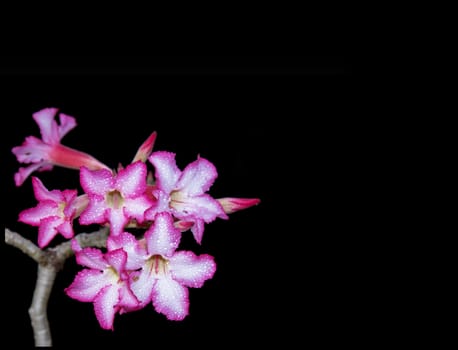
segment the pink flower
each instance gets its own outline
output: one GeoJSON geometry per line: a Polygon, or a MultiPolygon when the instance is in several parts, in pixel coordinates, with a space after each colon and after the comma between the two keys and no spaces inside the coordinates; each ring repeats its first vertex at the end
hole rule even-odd
{"type": "Polygon", "coordinates": [[[157,132],[154,131],[154,132],[150,134],[150,135],[139,148],[131,163],[133,163],[139,160],[145,162],[151,153],[157,136],[157,132]]]}
{"type": "Polygon", "coordinates": [[[222,206],[226,214],[230,214],[240,210],[246,209],[260,203],[260,199],[256,198],[238,198],[226,197],[224,198],[219,198],[217,199],[218,201],[222,206]]]}
{"type": "Polygon", "coordinates": [[[32,177],[33,190],[36,198],[39,202],[36,207],[24,210],[19,215],[19,221],[34,226],[38,226],[38,244],[40,248],[47,246],[52,239],[59,233],[66,238],[69,239],[73,237],[74,233],[72,225],[74,218],[78,216],[83,209],[87,204],[87,197],[84,195],[77,197],[77,190],[66,190],[62,191],[56,190],[49,191],[38,178],[32,177]]]}
{"type": "Polygon", "coordinates": [[[59,109],[55,108],[45,108],[33,114],[33,118],[39,127],[42,139],[31,136],[26,137],[22,145],[14,147],[12,151],[20,163],[30,163],[32,164],[24,168],[20,168],[14,177],[16,186],[20,186],[26,180],[29,175],[35,171],[40,171],[51,170],[55,165],[68,168],[77,169],[84,165],[90,169],[108,169],[108,167],[93,157],[83,152],[65,146],[60,143],[61,139],[72,129],[76,126],[76,120],[72,117],[59,112],[60,126],[54,119],[59,109]]]}
{"type": "Polygon", "coordinates": [[[157,200],[157,204],[145,212],[145,218],[149,220],[154,220],[155,215],[162,212],[169,212],[177,219],[183,221],[193,223],[191,230],[196,241],[200,244],[202,239],[204,228],[204,223],[210,223],[218,217],[224,219],[228,218],[221,204],[215,199],[206,193],[209,189],[217,177],[216,167],[206,159],[200,157],[195,161],[191,163],[182,171],[177,167],[175,160],[175,154],[163,151],[159,151],[151,154],[149,160],[155,168],[155,186],[151,192],[157,200]]]}
{"type": "MultiPolygon", "coordinates": [[[[130,246],[131,255],[140,254],[131,260],[132,267],[137,267],[139,256],[144,260],[140,271],[133,272],[131,275],[132,281],[130,286],[142,307],[151,302],[156,311],[163,314],[170,320],[183,320],[189,313],[189,294],[188,287],[197,288],[202,287],[205,281],[212,278],[216,269],[216,265],[212,256],[205,254],[197,256],[192,251],[176,251],[180,241],[181,233],[173,224],[173,219],[170,213],[164,212],[157,214],[154,223],[146,232],[144,236],[145,242],[145,248],[130,246]]],[[[132,234],[124,233],[124,242],[133,242],[132,234]]],[[[121,238],[115,236],[115,240],[121,238]]]]}
{"type": "Polygon", "coordinates": [[[75,239],[72,246],[75,251],[77,263],[88,268],[79,272],[70,286],[65,289],[66,294],[72,298],[84,302],[93,302],[95,314],[100,326],[104,329],[113,329],[114,318],[117,312],[121,314],[138,308],[138,301],[132,292],[129,286],[128,275],[126,269],[127,253],[122,249],[117,249],[104,254],[98,249],[89,247],[82,249],[78,245],[75,239]]]}
{"type": "Polygon", "coordinates": [[[146,181],[147,169],[145,163],[139,160],[122,169],[116,174],[106,169],[98,170],[90,170],[83,166],[80,172],[80,181],[83,189],[88,196],[89,200],[88,206],[81,214],[79,220],[81,224],[86,225],[95,223],[100,224],[110,223],[110,234],[116,235],[120,233],[131,219],[137,220],[137,222],[142,223],[144,219],[144,212],[154,203],[146,193],[146,181]]]}

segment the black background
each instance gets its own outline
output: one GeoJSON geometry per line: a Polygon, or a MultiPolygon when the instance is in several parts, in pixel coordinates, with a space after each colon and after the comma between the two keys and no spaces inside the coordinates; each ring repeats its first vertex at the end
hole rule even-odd
{"type": "MultiPolygon", "coordinates": [[[[10,150],[30,135],[40,135],[31,114],[45,107],[59,107],[60,111],[76,118],[78,125],[63,138],[62,143],[89,153],[111,167],[129,163],[140,145],[154,130],[158,132],[155,149],[175,152],[180,169],[200,155],[214,163],[220,173],[209,193],[216,197],[256,197],[262,199],[260,205],[230,215],[230,220],[218,220],[206,226],[201,247],[192,241],[189,231],[183,235],[183,246],[194,251],[213,255],[217,263],[216,275],[199,289],[190,289],[190,315],[182,322],[168,321],[150,306],[143,310],[115,317],[114,332],[102,330],[97,322],[90,303],[82,303],[69,298],[63,292],[80,269],[71,258],[57,277],[48,308],[54,346],[95,344],[116,345],[166,345],[183,344],[214,347],[229,344],[286,343],[354,344],[365,317],[358,306],[365,289],[355,271],[358,231],[353,219],[358,201],[353,186],[362,175],[357,169],[362,163],[355,155],[362,126],[355,116],[353,75],[350,58],[342,52],[322,55],[214,56],[75,56],[5,57],[1,72],[4,91],[2,125],[2,182],[5,226],[36,242],[36,230],[16,221],[19,212],[36,204],[29,178],[20,188],[14,187],[13,176],[19,166],[10,150]]],[[[4,272],[4,317],[6,330],[3,341],[14,340],[16,346],[33,346],[33,336],[27,312],[31,300],[36,272],[36,263],[13,247],[3,246],[4,272]]],[[[78,172],[56,167],[52,172],[36,173],[47,188],[78,188],[78,172]]]]}

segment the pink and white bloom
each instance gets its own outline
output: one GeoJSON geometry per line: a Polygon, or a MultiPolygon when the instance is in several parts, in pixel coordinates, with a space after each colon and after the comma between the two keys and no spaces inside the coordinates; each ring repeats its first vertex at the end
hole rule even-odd
{"type": "Polygon", "coordinates": [[[102,224],[108,223],[110,226],[110,234],[116,235],[122,232],[124,228],[131,219],[134,219],[141,224],[144,220],[144,212],[153,205],[153,201],[146,193],[146,181],[147,169],[146,164],[139,160],[122,169],[116,174],[111,171],[105,169],[99,170],[91,170],[83,166],[80,172],[80,182],[82,187],[89,199],[89,203],[86,209],[80,215],[79,222],[84,225],[95,224],[93,223],[102,224]]]}
{"type": "Polygon", "coordinates": [[[42,139],[32,136],[26,137],[22,145],[14,147],[12,151],[20,163],[28,163],[32,164],[24,168],[22,166],[14,177],[16,186],[20,186],[27,179],[29,175],[35,171],[45,171],[50,170],[55,166],[77,169],[84,165],[90,169],[108,169],[107,166],[88,154],[65,146],[60,143],[62,138],[72,129],[76,126],[75,118],[59,112],[59,116],[60,126],[54,119],[58,112],[58,108],[45,108],[33,114],[33,118],[39,126],[42,139]]]}
{"type": "Polygon", "coordinates": [[[71,285],[65,289],[66,294],[72,298],[84,302],[93,302],[95,314],[100,326],[104,329],[113,329],[114,318],[117,313],[121,314],[138,308],[138,301],[130,289],[128,274],[126,269],[127,253],[121,248],[103,253],[98,249],[90,247],[81,249],[76,240],[72,240],[72,246],[75,251],[76,259],[77,263],[88,268],[79,271],[71,285]]]}
{"type": "Polygon", "coordinates": [[[195,239],[200,245],[204,230],[204,224],[211,222],[217,218],[228,219],[228,218],[221,204],[215,199],[206,193],[214,182],[217,177],[217,172],[215,167],[212,163],[205,159],[200,157],[195,161],[191,163],[182,171],[177,167],[174,153],[163,151],[158,151],[151,154],[148,159],[154,167],[155,171],[155,185],[151,192],[153,196],[157,199],[157,203],[145,213],[145,218],[152,221],[158,213],[165,212],[171,213],[176,219],[187,222],[193,222],[191,229],[195,239]]]}
{"type": "MultiPolygon", "coordinates": [[[[156,311],[163,314],[170,320],[183,320],[189,313],[189,287],[196,288],[202,287],[205,281],[212,278],[216,269],[216,264],[213,257],[207,254],[197,255],[190,251],[176,251],[180,241],[181,233],[178,229],[174,227],[173,218],[169,212],[157,213],[154,223],[144,234],[145,248],[130,246],[131,255],[141,252],[138,256],[143,259],[141,270],[131,273],[131,288],[142,307],[151,302],[156,311]]],[[[133,242],[128,233],[123,233],[123,240],[133,242]]],[[[132,259],[132,267],[138,264],[138,260],[132,259]]]]}
{"type": "Polygon", "coordinates": [[[55,190],[49,191],[38,178],[32,177],[33,190],[36,198],[39,202],[36,207],[23,210],[19,215],[19,221],[34,226],[38,226],[38,244],[40,248],[47,246],[54,237],[59,233],[68,240],[74,236],[73,225],[73,221],[81,212],[87,204],[87,195],[77,196],[77,190],[63,190],[65,191],[55,190]]]}

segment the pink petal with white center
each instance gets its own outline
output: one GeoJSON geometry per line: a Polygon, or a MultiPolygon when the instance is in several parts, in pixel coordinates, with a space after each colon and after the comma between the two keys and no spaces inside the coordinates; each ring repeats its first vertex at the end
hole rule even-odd
{"type": "Polygon", "coordinates": [[[97,196],[91,196],[92,198],[87,205],[87,206],[81,213],[79,219],[80,224],[84,225],[97,224],[103,224],[107,222],[108,218],[106,203],[97,196]]]}
{"type": "Polygon", "coordinates": [[[195,218],[199,218],[203,220],[208,223],[213,221],[218,217],[225,219],[229,219],[225,212],[223,208],[219,202],[208,194],[204,194],[194,197],[188,197],[180,196],[179,200],[171,202],[172,207],[177,211],[173,214],[180,219],[195,218]]]}
{"type": "Polygon", "coordinates": [[[176,164],[175,158],[175,154],[170,152],[162,151],[153,152],[148,159],[155,168],[155,172],[156,186],[161,190],[168,193],[175,189],[175,186],[181,174],[181,172],[176,164]]]}
{"type": "Polygon", "coordinates": [[[136,274],[131,283],[130,286],[133,292],[142,305],[143,306],[151,301],[152,292],[157,279],[157,278],[154,274],[152,260],[147,260],[144,265],[138,274],[136,274]]]}
{"type": "Polygon", "coordinates": [[[125,268],[128,270],[134,270],[139,269],[143,265],[147,255],[146,249],[140,246],[135,236],[128,232],[123,232],[118,235],[114,236],[110,235],[107,240],[107,247],[108,251],[114,250],[122,248],[127,254],[127,259],[125,268]]]}
{"type": "Polygon", "coordinates": [[[111,208],[106,211],[107,217],[107,221],[109,222],[110,226],[110,235],[117,235],[123,232],[125,227],[129,220],[129,219],[125,214],[123,208],[116,209],[112,208],[111,208]]]}
{"type": "Polygon", "coordinates": [[[38,203],[36,207],[26,209],[20,212],[18,220],[21,222],[28,224],[32,226],[36,226],[40,225],[41,220],[47,217],[52,216],[57,216],[58,212],[58,207],[57,203],[50,201],[43,201],[38,203]]]}
{"type": "Polygon", "coordinates": [[[49,163],[44,161],[38,163],[32,164],[26,167],[23,167],[19,168],[18,172],[15,173],[14,178],[14,179],[16,186],[21,186],[24,182],[30,175],[32,173],[35,171],[45,171],[50,170],[54,167],[49,163]]]}
{"type": "Polygon", "coordinates": [[[176,185],[176,189],[185,193],[189,196],[194,196],[202,194],[209,190],[209,189],[214,182],[218,175],[215,167],[212,163],[205,159],[199,157],[197,160],[191,163],[184,169],[178,182],[176,185]]]}
{"type": "Polygon", "coordinates": [[[146,164],[140,161],[136,161],[138,162],[130,164],[124,169],[120,170],[116,178],[115,183],[115,187],[124,197],[129,198],[136,197],[143,194],[146,189],[146,181],[147,169],[146,164]]]}
{"type": "Polygon", "coordinates": [[[157,280],[157,281],[153,289],[152,299],[153,305],[156,311],[165,315],[170,320],[182,320],[189,314],[189,302],[188,289],[172,279],[165,278],[157,280]]]}
{"type": "Polygon", "coordinates": [[[74,299],[78,300],[82,302],[93,302],[95,298],[101,289],[113,282],[109,275],[105,274],[101,271],[90,269],[85,269],[80,271],[79,271],[75,278],[69,287],[64,290],[67,295],[74,299]]]}
{"type": "Polygon", "coordinates": [[[33,113],[32,117],[36,122],[38,124],[43,141],[50,144],[54,144],[59,143],[61,138],[59,134],[59,130],[56,122],[54,119],[58,111],[58,108],[46,108],[34,113],[33,113]]]}
{"type": "Polygon", "coordinates": [[[110,285],[105,287],[99,292],[94,300],[94,309],[96,317],[101,327],[108,330],[110,329],[113,330],[113,324],[115,315],[119,308],[118,304],[119,300],[119,289],[114,285],[110,285]]]}
{"type": "Polygon", "coordinates": [[[139,148],[132,162],[133,163],[139,160],[143,162],[145,162],[151,153],[156,139],[157,134],[155,130],[139,148]]]}
{"type": "Polygon", "coordinates": [[[141,224],[145,219],[145,211],[152,207],[153,201],[146,196],[141,196],[133,199],[127,198],[124,201],[124,211],[125,215],[129,218],[135,218],[141,224]]]}
{"type": "Polygon", "coordinates": [[[118,274],[120,275],[125,269],[125,267],[127,259],[127,255],[125,251],[121,248],[115,250],[107,252],[105,255],[105,259],[110,266],[115,269],[118,274]]]}
{"type": "Polygon", "coordinates": [[[106,169],[96,170],[90,170],[84,166],[80,170],[80,182],[83,189],[89,196],[93,194],[104,196],[108,192],[114,189],[114,183],[113,176],[112,172],[106,169]]]}
{"type": "Polygon", "coordinates": [[[38,231],[38,247],[42,248],[48,245],[51,240],[58,234],[57,228],[63,220],[60,217],[56,216],[50,216],[41,220],[38,231]]]}
{"type": "Polygon", "coordinates": [[[216,270],[216,264],[212,256],[205,254],[197,256],[191,251],[178,251],[169,260],[169,270],[173,277],[173,279],[187,287],[201,288],[205,281],[212,278],[216,270]]]}
{"type": "Polygon", "coordinates": [[[75,252],[76,260],[78,264],[93,269],[102,270],[102,271],[109,267],[109,266],[104,258],[103,253],[99,249],[91,247],[87,247],[75,252]]]}
{"type": "Polygon", "coordinates": [[[181,233],[174,225],[172,214],[163,212],[157,214],[154,222],[146,232],[144,236],[146,240],[148,253],[152,255],[161,255],[167,257],[172,255],[178,246],[181,238],[181,233]]]}

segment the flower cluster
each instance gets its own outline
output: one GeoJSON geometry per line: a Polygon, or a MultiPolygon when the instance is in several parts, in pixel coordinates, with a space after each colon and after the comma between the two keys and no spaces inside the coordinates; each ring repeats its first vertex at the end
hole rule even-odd
{"type": "Polygon", "coordinates": [[[35,207],[24,210],[19,214],[19,221],[34,226],[38,227],[38,246],[45,249],[57,234],[71,240],[77,263],[84,267],[65,290],[67,295],[79,301],[93,303],[96,318],[103,329],[113,329],[115,315],[137,310],[151,304],[157,312],[164,314],[170,320],[183,320],[189,313],[189,288],[199,288],[214,275],[217,267],[213,256],[206,254],[196,255],[193,251],[178,250],[182,232],[190,230],[196,242],[201,245],[205,225],[217,219],[228,219],[228,214],[256,205],[261,201],[257,198],[213,198],[208,192],[217,177],[217,170],[211,162],[199,156],[182,170],[177,166],[174,153],[166,151],[152,151],[157,135],[154,131],[140,147],[129,165],[112,169],[88,154],[61,144],[61,139],[77,124],[73,117],[60,113],[57,108],[46,108],[33,114],[41,133],[41,139],[31,136],[27,137],[21,146],[14,147],[12,151],[19,162],[29,164],[17,172],[14,178],[17,186],[22,185],[30,175],[34,192],[38,203],[35,207]],[[76,189],[48,190],[39,178],[31,175],[35,172],[51,170],[55,165],[78,170],[83,193],[79,195],[76,189]],[[110,228],[105,250],[92,247],[82,248],[76,239],[73,224],[76,219],[82,225],[99,224],[110,228]],[[129,232],[129,228],[142,228],[142,235],[129,232]],[[58,114],[60,123],[55,120],[58,114]]]}

